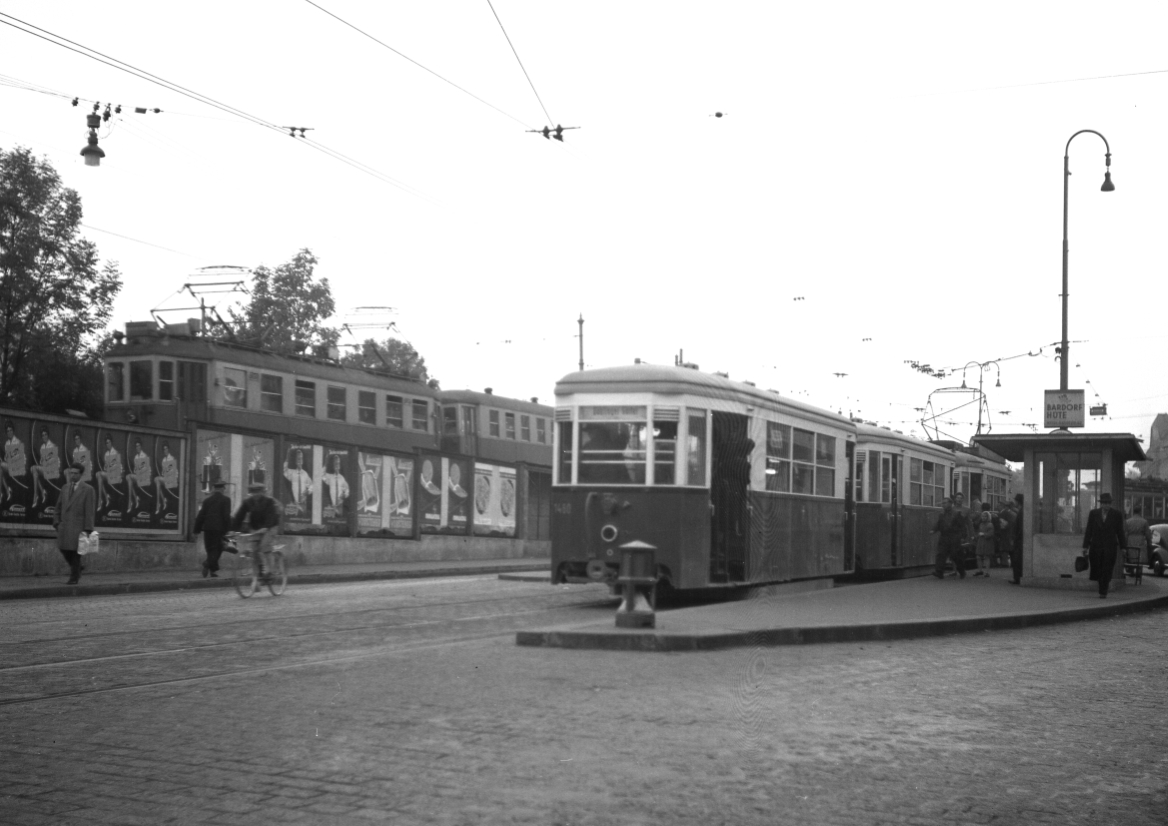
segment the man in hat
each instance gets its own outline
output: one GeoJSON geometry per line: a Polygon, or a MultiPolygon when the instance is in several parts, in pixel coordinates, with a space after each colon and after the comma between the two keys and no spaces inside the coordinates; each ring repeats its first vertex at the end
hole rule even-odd
{"type": "Polygon", "coordinates": [[[1121,513],[1111,507],[1112,500],[1111,493],[1103,492],[1099,498],[1100,507],[1090,510],[1083,541],[1084,555],[1088,557],[1090,565],[1090,580],[1098,582],[1099,598],[1106,598],[1120,549],[1126,548],[1126,537],[1123,517],[1121,513]]]}
{"type": "Polygon", "coordinates": [[[249,494],[235,514],[231,523],[232,530],[246,530],[260,534],[260,538],[256,556],[256,560],[260,575],[265,577],[266,573],[263,563],[265,553],[270,551],[274,543],[275,534],[280,522],[279,510],[275,500],[266,495],[266,486],[262,483],[256,482],[248,486],[249,494]]]}
{"type": "Polygon", "coordinates": [[[79,481],[85,467],[79,463],[72,463],[66,470],[66,481],[61,490],[53,517],[53,524],[57,531],[59,549],[70,568],[70,577],[67,584],[77,584],[81,573],[81,559],[78,551],[80,533],[85,532],[87,536],[94,530],[95,514],[95,493],[92,487],[79,481]]]}
{"type": "Polygon", "coordinates": [[[1010,528],[1012,535],[1011,565],[1013,577],[1010,582],[1017,585],[1021,583],[1023,564],[1023,512],[1024,498],[1022,493],[1015,494],[1013,507],[1014,519],[1010,528]]]}
{"type": "Polygon", "coordinates": [[[202,566],[202,574],[204,578],[218,576],[219,562],[224,546],[222,541],[231,527],[232,517],[230,499],[223,493],[227,482],[217,479],[213,484],[213,492],[205,498],[195,519],[193,530],[195,534],[203,533],[203,541],[206,554],[206,559],[202,566]]]}

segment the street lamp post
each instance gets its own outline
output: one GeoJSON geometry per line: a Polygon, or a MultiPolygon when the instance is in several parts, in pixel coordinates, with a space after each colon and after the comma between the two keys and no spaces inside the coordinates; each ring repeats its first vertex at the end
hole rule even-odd
{"type": "Polygon", "coordinates": [[[1095,134],[1103,140],[1106,151],[1105,158],[1106,166],[1105,179],[1100,190],[1107,193],[1115,190],[1111,180],[1110,171],[1111,155],[1109,145],[1105,137],[1095,130],[1085,129],[1074,133],[1068,140],[1064,157],[1064,193],[1063,216],[1062,269],[1062,336],[1060,354],[1060,390],[1064,391],[1068,390],[1069,366],[1068,318],[1068,197],[1070,172],[1069,167],[1069,147],[1074,138],[1085,132],[1095,134]]]}

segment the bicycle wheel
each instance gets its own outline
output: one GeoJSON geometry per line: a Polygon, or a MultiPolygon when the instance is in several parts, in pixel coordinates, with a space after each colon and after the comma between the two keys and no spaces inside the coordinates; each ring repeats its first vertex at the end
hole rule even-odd
{"type": "Polygon", "coordinates": [[[267,585],[270,592],[273,596],[278,596],[284,593],[286,587],[287,575],[285,561],[283,553],[279,551],[274,551],[269,556],[269,567],[267,581],[267,585]]]}
{"type": "Polygon", "coordinates": [[[253,595],[258,589],[258,578],[256,569],[251,555],[240,552],[236,556],[233,572],[233,585],[240,597],[247,598],[253,595]]]}

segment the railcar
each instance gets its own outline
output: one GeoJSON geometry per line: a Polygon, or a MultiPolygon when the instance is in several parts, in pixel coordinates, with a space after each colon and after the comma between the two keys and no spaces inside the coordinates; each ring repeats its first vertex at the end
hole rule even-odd
{"type": "Polygon", "coordinates": [[[851,472],[857,426],[847,418],[717,374],[711,375],[687,367],[639,364],[575,372],[556,383],[551,538],[552,582],[616,582],[625,549],[651,549],[657,583],[667,589],[687,590],[834,577],[854,570],[851,472]]]}
{"type": "Polygon", "coordinates": [[[967,507],[980,511],[980,505],[989,504],[992,512],[996,514],[1007,504],[1012,474],[1003,460],[985,448],[963,446],[952,444],[955,460],[952,489],[954,494],[963,493],[967,507]]]}
{"type": "Polygon", "coordinates": [[[866,424],[857,424],[854,483],[856,531],[855,550],[857,576],[889,577],[917,575],[933,570],[936,539],[930,532],[941,510],[943,498],[948,495],[957,455],[950,449],[884,428],[866,424]]]}

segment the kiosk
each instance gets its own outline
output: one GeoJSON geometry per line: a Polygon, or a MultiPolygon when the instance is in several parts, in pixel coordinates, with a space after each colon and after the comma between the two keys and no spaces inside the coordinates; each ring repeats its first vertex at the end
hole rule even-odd
{"type": "MultiPolygon", "coordinates": [[[[1133,434],[1078,434],[1063,430],[1044,435],[1035,434],[983,435],[975,437],[974,442],[991,450],[1009,461],[1024,463],[1024,490],[1022,556],[1022,585],[1074,589],[1094,589],[1087,571],[1075,573],[1074,559],[1081,554],[1087,517],[1102,492],[1109,492],[1119,507],[1124,503],[1125,462],[1146,460],[1146,455],[1133,434]]],[[[1111,591],[1124,587],[1123,552],[1117,555],[1111,591]]]]}

